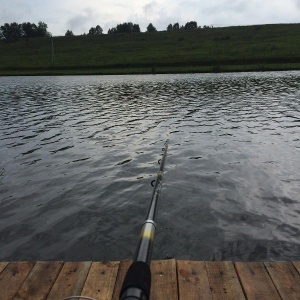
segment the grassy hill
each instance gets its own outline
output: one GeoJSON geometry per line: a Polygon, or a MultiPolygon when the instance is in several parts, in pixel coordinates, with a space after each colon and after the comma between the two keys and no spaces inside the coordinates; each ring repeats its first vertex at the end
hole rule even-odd
{"type": "Polygon", "coordinates": [[[53,37],[55,61],[52,61],[52,43],[51,38],[41,38],[21,39],[13,43],[0,42],[0,75],[31,75],[54,74],[119,74],[142,73],[210,72],[264,70],[281,70],[300,69],[300,24],[278,24],[272,25],[241,26],[221,28],[207,28],[199,30],[145,33],[118,34],[95,36],[53,37]]]}

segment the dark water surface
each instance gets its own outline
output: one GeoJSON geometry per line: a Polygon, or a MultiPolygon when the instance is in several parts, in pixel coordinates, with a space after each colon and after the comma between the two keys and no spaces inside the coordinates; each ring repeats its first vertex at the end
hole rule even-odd
{"type": "Polygon", "coordinates": [[[155,177],[164,140],[169,139],[169,152],[160,204],[158,208],[157,231],[153,256],[157,259],[168,258],[210,260],[281,260],[300,259],[300,72],[266,73],[195,75],[34,77],[0,77],[0,260],[119,260],[132,257],[137,243],[140,227],[146,215],[152,190],[150,183],[155,177]]]}

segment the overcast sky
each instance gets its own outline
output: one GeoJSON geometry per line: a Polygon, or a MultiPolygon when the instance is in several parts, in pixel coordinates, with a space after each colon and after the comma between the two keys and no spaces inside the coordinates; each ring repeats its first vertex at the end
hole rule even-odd
{"type": "Polygon", "coordinates": [[[15,22],[19,23],[26,22],[37,23],[41,21],[45,22],[48,26],[48,31],[55,35],[64,35],[67,30],[72,30],[75,35],[83,34],[88,32],[90,28],[100,24],[106,34],[109,28],[114,27],[118,24],[126,22],[131,22],[140,25],[141,30],[144,31],[150,22],[159,30],[165,30],[168,24],[178,22],[182,25],[189,21],[197,21],[198,26],[211,25],[215,27],[237,25],[267,24],[274,23],[300,23],[300,0],[157,0],[153,1],[149,0],[26,0],[0,0],[0,24],[15,22]]]}

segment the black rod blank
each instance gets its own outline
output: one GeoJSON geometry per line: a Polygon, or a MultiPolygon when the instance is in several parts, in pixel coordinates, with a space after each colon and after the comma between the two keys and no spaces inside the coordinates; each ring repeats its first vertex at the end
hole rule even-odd
{"type": "Polygon", "coordinates": [[[162,186],[163,172],[167,154],[168,145],[168,141],[166,141],[163,150],[163,155],[161,160],[159,160],[160,168],[155,182],[150,205],[147,216],[147,218],[142,227],[139,241],[134,259],[132,264],[128,270],[124,280],[120,295],[120,300],[147,300],[150,298],[151,278],[150,264],[153,246],[155,231],[156,227],[155,220],[157,209],[157,205],[162,186]]]}

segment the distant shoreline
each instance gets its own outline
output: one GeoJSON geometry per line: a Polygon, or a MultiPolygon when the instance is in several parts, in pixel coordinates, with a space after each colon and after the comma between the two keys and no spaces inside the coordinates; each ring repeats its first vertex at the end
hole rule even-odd
{"type": "Polygon", "coordinates": [[[277,71],[300,70],[300,24],[275,24],[271,25],[261,25],[198,29],[192,30],[165,31],[152,33],[106,34],[98,36],[53,37],[53,45],[50,37],[23,39],[10,43],[1,42],[0,53],[0,76],[67,75],[109,75],[132,74],[161,74],[194,73],[248,72],[253,71],[277,71]]]}
{"type": "Polygon", "coordinates": [[[199,66],[165,68],[163,67],[156,67],[154,71],[152,68],[127,68],[121,69],[117,68],[105,69],[96,68],[90,69],[60,69],[62,70],[44,69],[35,70],[27,69],[0,70],[0,76],[54,76],[91,75],[135,75],[158,74],[178,74],[201,73],[226,73],[235,72],[239,73],[246,72],[255,72],[278,71],[293,71],[300,70],[300,63],[290,64],[286,64],[258,65],[233,65],[235,66],[227,65],[213,66],[197,67],[199,66]]]}

